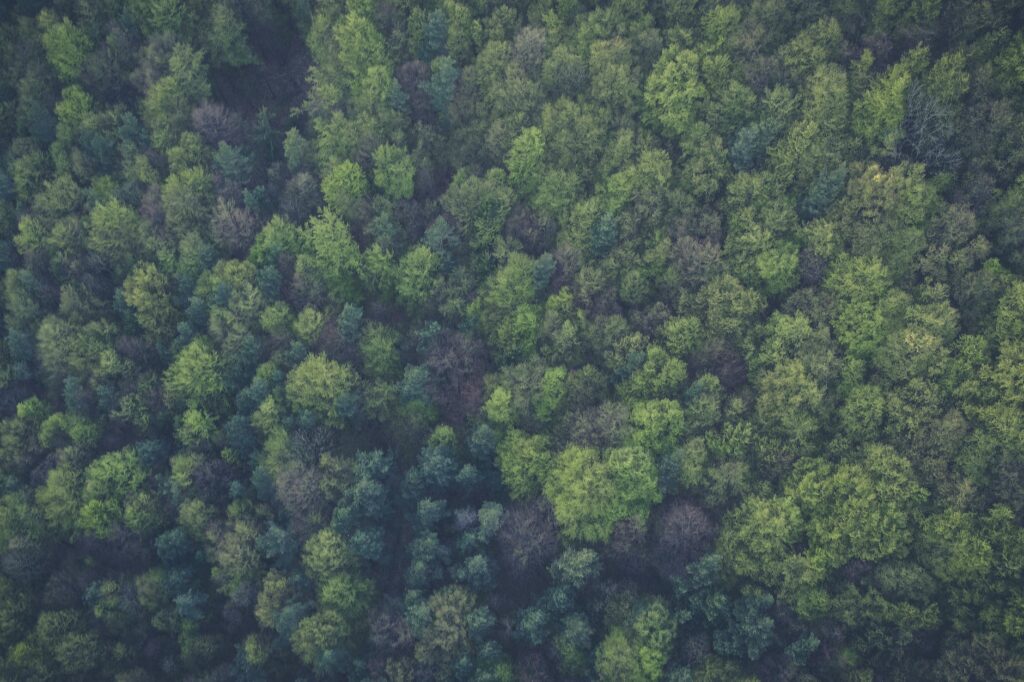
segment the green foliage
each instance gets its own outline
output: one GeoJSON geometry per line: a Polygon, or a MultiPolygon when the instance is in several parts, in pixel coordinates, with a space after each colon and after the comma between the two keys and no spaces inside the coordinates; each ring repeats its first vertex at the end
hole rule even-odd
{"type": "Polygon", "coordinates": [[[567,392],[566,383],[569,374],[564,367],[556,367],[545,370],[539,388],[538,394],[533,405],[536,417],[543,422],[548,422],[560,411],[567,392]]]}
{"type": "Polygon", "coordinates": [[[903,134],[902,124],[905,114],[905,93],[911,81],[911,75],[902,64],[897,64],[877,79],[854,105],[852,123],[854,130],[865,144],[876,154],[893,154],[903,134]]]}
{"type": "Polygon", "coordinates": [[[213,210],[214,204],[213,184],[211,178],[201,167],[191,167],[170,175],[165,182],[161,194],[167,225],[178,234],[205,229],[213,210]]]}
{"type": "Polygon", "coordinates": [[[687,370],[685,363],[669,354],[659,346],[652,345],[648,347],[644,362],[620,387],[620,392],[627,398],[657,397],[664,398],[679,395],[686,380],[687,370]]]}
{"type": "Polygon", "coordinates": [[[834,465],[818,460],[806,460],[806,473],[793,479],[783,495],[768,499],[751,497],[727,517],[718,549],[733,571],[782,589],[782,594],[803,614],[823,613],[828,607],[822,584],[828,574],[853,560],[877,561],[890,557],[903,557],[907,551],[916,525],[915,511],[927,497],[927,492],[916,483],[908,461],[882,446],[868,446],[863,462],[834,465]]]}
{"type": "Polygon", "coordinates": [[[914,261],[925,244],[924,231],[936,201],[935,189],[925,179],[923,166],[901,164],[886,171],[876,165],[869,165],[861,175],[851,180],[841,209],[843,216],[842,233],[849,243],[852,255],[880,258],[897,281],[908,277],[914,261]]]}
{"type": "Polygon", "coordinates": [[[245,25],[235,14],[229,5],[219,1],[211,7],[208,30],[206,40],[211,58],[215,63],[219,63],[234,67],[257,63],[258,61],[248,44],[245,33],[245,25]]]}
{"type": "Polygon", "coordinates": [[[422,634],[417,639],[414,655],[416,659],[441,676],[450,671],[459,658],[467,648],[470,634],[468,620],[472,613],[475,599],[471,593],[461,586],[450,585],[433,593],[426,602],[422,634]]]}
{"type": "MultiPolygon", "coordinates": [[[[358,300],[360,293],[360,282],[362,270],[361,253],[346,224],[334,213],[328,209],[310,219],[300,236],[306,248],[296,261],[296,270],[302,272],[308,269],[337,301],[358,300]]],[[[284,238],[293,238],[287,225],[281,225],[284,238]]]]}
{"type": "Polygon", "coordinates": [[[325,528],[310,538],[304,545],[302,557],[303,566],[312,579],[321,584],[325,583],[339,572],[352,566],[354,561],[342,537],[330,529],[325,528]]]}
{"type": "Polygon", "coordinates": [[[802,533],[803,525],[799,507],[788,496],[769,499],[749,497],[727,517],[719,543],[719,553],[726,557],[732,569],[741,575],[756,576],[770,583],[782,580],[786,562],[795,549],[802,533]]]}
{"type": "Polygon", "coordinates": [[[368,187],[366,179],[361,168],[356,164],[350,161],[345,161],[332,167],[322,180],[321,188],[328,207],[337,214],[343,217],[351,216],[367,192],[368,187]]]}
{"type": "Polygon", "coordinates": [[[89,215],[89,231],[87,241],[88,248],[118,273],[126,272],[132,264],[151,249],[151,238],[148,227],[139,215],[131,208],[114,199],[104,203],[96,203],[89,215]]]}
{"type": "Polygon", "coordinates": [[[824,284],[837,298],[832,324],[837,338],[850,354],[868,358],[878,347],[901,313],[906,302],[899,292],[891,288],[888,270],[876,259],[857,258],[841,260],[824,284]]]}
{"type": "Polygon", "coordinates": [[[533,497],[539,493],[548,477],[549,472],[555,463],[555,458],[548,448],[547,438],[543,436],[533,436],[511,428],[497,447],[497,463],[502,475],[502,481],[513,499],[533,497]]]}
{"type": "Polygon", "coordinates": [[[100,538],[110,538],[121,525],[137,533],[144,532],[153,526],[157,513],[151,493],[141,489],[146,476],[135,450],[127,449],[104,455],[87,466],[85,470],[78,524],[81,529],[100,538]]]}
{"type": "Polygon", "coordinates": [[[537,292],[534,277],[534,262],[525,254],[511,253],[506,265],[494,273],[485,284],[481,293],[471,305],[469,313],[477,318],[490,344],[505,357],[522,357],[531,352],[534,346],[539,325],[539,306],[533,303],[537,292]]]}
{"type": "Polygon", "coordinates": [[[765,307],[764,297],[756,291],[746,288],[734,276],[726,274],[708,283],[698,294],[698,301],[705,310],[705,324],[708,332],[715,336],[737,337],[765,307]]]}
{"type": "Polygon", "coordinates": [[[707,97],[706,89],[699,77],[699,67],[700,59],[697,53],[690,49],[669,48],[662,53],[646,83],[644,97],[650,115],[669,132],[678,137],[683,137],[693,135],[698,122],[696,109],[700,101],[707,97]]]}
{"type": "Polygon", "coordinates": [[[75,79],[81,73],[89,52],[92,48],[92,43],[87,34],[66,16],[59,19],[49,10],[43,10],[38,17],[38,23],[42,33],[41,39],[48,60],[61,79],[66,81],[75,79]]]}
{"type": "Polygon", "coordinates": [[[376,378],[390,378],[398,370],[399,356],[397,347],[398,335],[393,329],[375,322],[371,322],[364,327],[359,344],[364,367],[370,376],[376,378]]]}
{"type": "Polygon", "coordinates": [[[192,107],[211,95],[202,52],[193,50],[186,45],[179,43],[174,48],[169,58],[167,75],[154,82],[148,89],[142,104],[143,119],[150,130],[154,144],[161,149],[169,148],[184,130],[189,120],[192,107]]]}
{"type": "Polygon", "coordinates": [[[683,409],[676,400],[662,399],[635,403],[629,418],[634,429],[632,438],[634,443],[645,450],[662,456],[673,449],[686,428],[683,409]]]}
{"type": "Polygon", "coordinates": [[[340,68],[345,75],[354,80],[366,73],[373,66],[386,63],[386,52],[383,39],[370,20],[357,11],[350,11],[333,27],[333,37],[336,44],[340,49],[335,58],[340,68]]]}
{"type": "Polygon", "coordinates": [[[906,551],[912,532],[911,514],[928,494],[915,481],[909,462],[885,447],[869,447],[863,464],[845,464],[834,467],[814,467],[796,485],[794,492],[811,521],[807,527],[807,536],[812,552],[820,553],[826,565],[839,567],[852,558],[874,561],[893,554],[906,551]]]}
{"type": "Polygon", "coordinates": [[[808,372],[803,362],[796,360],[789,360],[778,364],[764,375],[760,382],[760,391],[757,399],[756,413],[764,435],[786,441],[786,447],[791,448],[802,454],[808,454],[816,439],[824,404],[824,392],[821,387],[808,372]]]}
{"type": "Polygon", "coordinates": [[[421,87],[429,97],[434,108],[443,119],[447,117],[450,105],[454,95],[457,81],[459,76],[459,70],[451,57],[444,55],[432,60],[430,64],[431,78],[427,83],[421,84],[421,87]]]}
{"type": "Polygon", "coordinates": [[[412,159],[404,150],[389,144],[383,144],[373,152],[374,172],[374,185],[388,197],[394,199],[410,199],[413,193],[413,182],[415,170],[412,159]]]}
{"type": "Polygon", "coordinates": [[[411,313],[415,314],[421,310],[424,305],[431,301],[435,290],[439,283],[437,275],[440,268],[440,258],[437,253],[425,245],[418,245],[402,256],[398,263],[396,277],[396,294],[400,303],[411,313]]]}
{"type": "Polygon", "coordinates": [[[357,387],[358,377],[349,366],[329,359],[324,354],[314,354],[308,356],[287,374],[285,392],[289,402],[294,410],[312,413],[329,425],[341,427],[350,410],[349,405],[357,387]]]}
{"type": "Polygon", "coordinates": [[[560,527],[568,537],[592,542],[606,540],[617,522],[630,517],[644,523],[652,505],[662,498],[657,486],[657,472],[650,456],[638,447],[613,448],[602,453],[596,449],[571,446],[558,455],[544,485],[545,494],[551,502],[560,527]]]}
{"type": "Polygon", "coordinates": [[[493,248],[510,209],[512,201],[512,192],[506,185],[505,173],[497,168],[489,170],[483,178],[463,172],[458,173],[441,199],[443,206],[455,219],[467,242],[474,248],[484,250],[493,248]]]}
{"type": "Polygon", "coordinates": [[[980,534],[971,515],[963,512],[948,510],[942,514],[928,518],[923,524],[922,541],[927,549],[924,555],[926,564],[937,578],[946,582],[974,583],[984,581],[991,568],[993,559],[992,548],[984,536],[980,534]]]}
{"type": "Polygon", "coordinates": [[[624,680],[641,681],[662,679],[663,670],[669,658],[671,644],[675,635],[676,625],[669,610],[661,600],[652,600],[646,607],[638,608],[627,628],[613,627],[597,649],[595,666],[599,680],[624,680]]]}
{"type": "Polygon", "coordinates": [[[632,682],[641,682],[645,680],[658,679],[645,676],[640,664],[638,654],[634,651],[622,629],[617,628],[612,630],[602,642],[597,651],[596,671],[599,679],[604,681],[611,680],[622,680],[632,682]]]}
{"type": "Polygon", "coordinates": [[[172,330],[171,325],[177,314],[168,292],[169,282],[153,263],[141,263],[134,268],[125,280],[123,286],[125,303],[132,309],[139,324],[148,333],[158,338],[167,336],[172,330]]]}
{"type": "Polygon", "coordinates": [[[220,360],[205,339],[195,339],[182,349],[177,355],[164,374],[163,379],[164,400],[170,405],[177,406],[199,407],[220,398],[225,388],[220,371],[220,360]]]}
{"type": "Polygon", "coordinates": [[[541,130],[535,127],[530,127],[523,130],[514,140],[505,160],[505,164],[509,174],[509,180],[514,189],[526,196],[533,194],[540,186],[544,155],[544,142],[541,130]]]}
{"type": "Polygon", "coordinates": [[[36,493],[36,501],[48,523],[63,532],[69,532],[77,525],[78,511],[81,503],[80,498],[82,487],[82,473],[70,467],[59,466],[50,470],[47,476],[45,485],[38,489],[36,493]]]}
{"type": "Polygon", "coordinates": [[[1012,3],[871,2],[370,2],[139,0],[19,0],[0,9],[0,616],[0,680],[285,679],[469,680],[1024,680],[1024,283],[1024,38],[1012,3]]]}
{"type": "Polygon", "coordinates": [[[312,308],[306,307],[296,317],[293,326],[293,331],[299,339],[308,345],[314,344],[323,330],[324,320],[322,313],[312,308]]]}

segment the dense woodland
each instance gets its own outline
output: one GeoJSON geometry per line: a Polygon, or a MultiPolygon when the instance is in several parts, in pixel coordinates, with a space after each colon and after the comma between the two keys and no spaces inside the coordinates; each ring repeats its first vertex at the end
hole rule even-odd
{"type": "Polygon", "coordinates": [[[2,680],[377,681],[1024,681],[1024,3],[999,0],[650,0],[348,0],[6,0],[0,10],[0,672],[2,680]]]}

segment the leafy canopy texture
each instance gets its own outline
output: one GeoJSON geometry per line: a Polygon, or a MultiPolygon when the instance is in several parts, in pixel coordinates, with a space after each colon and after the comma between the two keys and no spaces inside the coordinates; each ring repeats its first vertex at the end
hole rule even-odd
{"type": "Polygon", "coordinates": [[[0,0],[0,681],[686,682],[1018,682],[1024,673],[1024,14],[1010,0],[515,0],[0,0]]]}
{"type": "Polygon", "coordinates": [[[650,506],[661,499],[657,486],[657,474],[651,457],[642,450],[635,447],[614,448],[602,453],[595,449],[572,446],[560,454],[545,484],[545,493],[551,501],[556,518],[568,536],[588,541],[600,541],[608,538],[616,522],[633,517],[641,524],[645,522],[650,506]]]}

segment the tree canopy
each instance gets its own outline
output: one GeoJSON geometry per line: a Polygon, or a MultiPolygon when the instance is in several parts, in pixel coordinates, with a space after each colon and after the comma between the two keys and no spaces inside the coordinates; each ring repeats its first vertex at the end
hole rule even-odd
{"type": "Polygon", "coordinates": [[[1024,13],[1017,2],[951,0],[612,0],[385,0],[10,0],[0,12],[0,680],[608,682],[1024,680],[1024,13]]]}

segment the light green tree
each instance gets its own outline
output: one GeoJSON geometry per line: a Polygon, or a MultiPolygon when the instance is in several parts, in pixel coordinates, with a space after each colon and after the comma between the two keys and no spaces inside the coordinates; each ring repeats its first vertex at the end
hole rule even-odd
{"type": "Polygon", "coordinates": [[[565,534],[570,538],[593,542],[607,540],[617,522],[627,518],[635,518],[642,522],[646,520],[650,507],[662,498],[657,483],[657,471],[651,457],[638,447],[611,448],[602,454],[599,450],[572,445],[559,454],[544,485],[544,493],[552,503],[557,521],[565,534]]]}
{"type": "Polygon", "coordinates": [[[352,398],[358,382],[358,376],[349,366],[329,359],[323,354],[314,354],[309,356],[289,372],[286,379],[285,392],[290,403],[295,410],[308,412],[317,416],[328,425],[338,427],[343,425],[346,414],[346,398],[352,398]]]}
{"type": "Polygon", "coordinates": [[[221,374],[219,358],[216,353],[205,339],[197,338],[192,341],[179,352],[163,375],[164,401],[171,406],[201,407],[221,397],[225,388],[221,374]]]}
{"type": "Polygon", "coordinates": [[[374,171],[374,185],[388,197],[394,199],[408,199],[413,196],[415,167],[412,159],[405,150],[390,144],[385,144],[378,147],[373,153],[374,171]]]}

